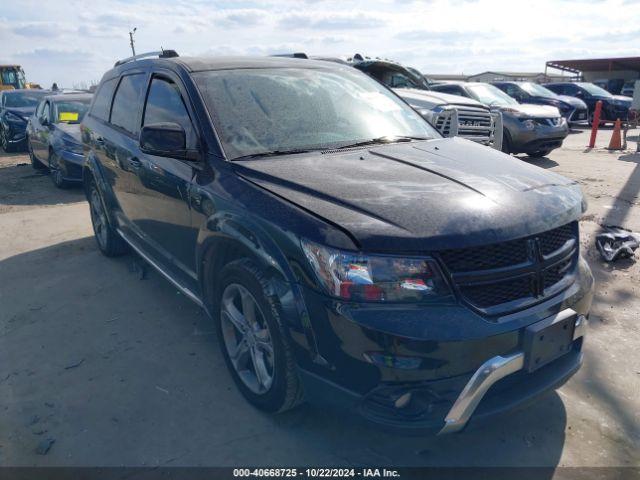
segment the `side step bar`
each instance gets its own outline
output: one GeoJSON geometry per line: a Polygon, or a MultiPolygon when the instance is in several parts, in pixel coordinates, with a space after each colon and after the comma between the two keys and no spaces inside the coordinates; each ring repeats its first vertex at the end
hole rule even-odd
{"type": "Polygon", "coordinates": [[[176,280],[157,263],[140,249],[121,229],[117,229],[118,234],[123,238],[132,249],[159,272],[163,276],[169,281],[182,293],[188,298],[201,307],[204,307],[202,300],[191,290],[176,280]]]}

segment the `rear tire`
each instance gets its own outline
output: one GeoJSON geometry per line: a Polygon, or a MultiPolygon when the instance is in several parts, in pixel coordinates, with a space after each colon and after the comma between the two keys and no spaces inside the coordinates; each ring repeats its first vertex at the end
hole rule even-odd
{"type": "Polygon", "coordinates": [[[503,131],[502,147],[501,149],[503,153],[510,154],[511,152],[511,141],[509,133],[506,128],[503,131]]]}
{"type": "Polygon", "coordinates": [[[88,197],[92,224],[96,241],[101,252],[108,257],[113,257],[123,255],[129,250],[127,244],[109,222],[108,213],[95,182],[92,181],[89,187],[89,193],[88,197]]]}
{"type": "Polygon", "coordinates": [[[235,383],[246,400],[259,409],[271,413],[282,412],[293,408],[303,401],[303,393],[292,351],[280,318],[277,300],[267,294],[266,280],[262,272],[249,259],[240,259],[227,264],[218,275],[215,271],[219,286],[214,303],[217,309],[216,327],[223,356],[235,383]]]}
{"type": "Polygon", "coordinates": [[[60,159],[52,149],[49,153],[49,169],[50,177],[54,185],[58,188],[63,189],[67,189],[72,185],[64,179],[62,171],[60,167],[60,159]]]}

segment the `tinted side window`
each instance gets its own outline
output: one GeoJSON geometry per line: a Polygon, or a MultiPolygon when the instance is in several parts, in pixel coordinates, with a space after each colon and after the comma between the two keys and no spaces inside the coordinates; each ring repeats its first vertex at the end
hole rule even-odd
{"type": "Polygon", "coordinates": [[[41,101],[38,106],[35,114],[36,118],[40,118],[41,117],[45,102],[43,101],[41,101]]]}
{"type": "Polygon", "coordinates": [[[142,98],[145,81],[145,74],[134,74],[122,77],[114,98],[110,119],[110,123],[134,134],[139,133],[138,112],[138,107],[142,98]]]}
{"type": "Polygon", "coordinates": [[[106,81],[101,84],[96,94],[94,102],[91,111],[91,115],[104,121],[108,121],[112,97],[118,80],[114,78],[106,81]]]}
{"type": "Polygon", "coordinates": [[[157,77],[152,80],[147,99],[145,109],[143,125],[147,125],[155,123],[168,122],[178,123],[184,128],[186,135],[186,145],[188,149],[195,149],[197,140],[194,128],[179,89],[176,84],[169,80],[157,77]]]}
{"type": "Polygon", "coordinates": [[[42,110],[41,119],[42,120],[46,119],[47,120],[51,119],[50,118],[50,106],[49,102],[46,102],[42,110]]]}

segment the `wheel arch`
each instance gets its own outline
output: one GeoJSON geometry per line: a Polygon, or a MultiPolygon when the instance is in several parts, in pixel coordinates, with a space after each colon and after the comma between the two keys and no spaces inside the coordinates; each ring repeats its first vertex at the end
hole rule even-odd
{"type": "Polygon", "coordinates": [[[204,305],[209,315],[213,316],[219,306],[212,302],[219,292],[220,285],[215,274],[220,272],[226,264],[246,257],[258,267],[264,275],[266,294],[276,300],[280,312],[280,318],[284,323],[291,339],[300,347],[309,354],[312,360],[321,364],[327,363],[318,353],[316,338],[309,321],[305,321],[309,315],[294,273],[285,255],[271,237],[260,227],[244,217],[218,213],[210,218],[200,233],[197,261],[199,283],[204,305]],[[296,336],[293,332],[301,334],[296,336]]]}

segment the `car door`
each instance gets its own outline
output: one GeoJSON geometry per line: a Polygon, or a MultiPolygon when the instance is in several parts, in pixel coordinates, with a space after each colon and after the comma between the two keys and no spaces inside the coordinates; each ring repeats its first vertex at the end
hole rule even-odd
{"type": "Polygon", "coordinates": [[[41,114],[38,120],[39,127],[35,133],[36,144],[34,152],[38,159],[46,163],[48,160],[48,143],[51,126],[51,102],[46,99],[41,114]]]}
{"type": "MultiPolygon", "coordinates": [[[[135,220],[136,225],[157,250],[161,251],[179,271],[196,280],[195,252],[198,230],[192,226],[189,202],[189,194],[192,180],[198,168],[197,162],[192,162],[166,157],[148,154],[138,150],[137,174],[143,189],[143,194],[136,197],[139,203],[135,220]]],[[[186,149],[197,150],[199,143],[193,120],[194,116],[184,88],[179,79],[168,72],[154,74],[150,80],[144,107],[142,126],[158,123],[169,122],[178,123],[186,132],[186,149]]]]}
{"type": "Polygon", "coordinates": [[[40,118],[42,114],[46,100],[42,100],[38,105],[34,114],[30,119],[30,123],[27,130],[28,136],[28,140],[34,153],[40,149],[39,144],[39,136],[38,138],[39,131],[42,126],[40,122],[40,118]]]}
{"type": "Polygon", "coordinates": [[[135,229],[134,225],[139,215],[141,200],[138,196],[144,194],[138,175],[139,158],[138,151],[142,104],[144,99],[144,93],[148,79],[148,73],[143,71],[135,71],[123,74],[117,83],[109,115],[109,128],[107,134],[101,137],[103,145],[103,153],[100,161],[109,171],[109,180],[111,188],[122,214],[122,229],[135,229]]]}

